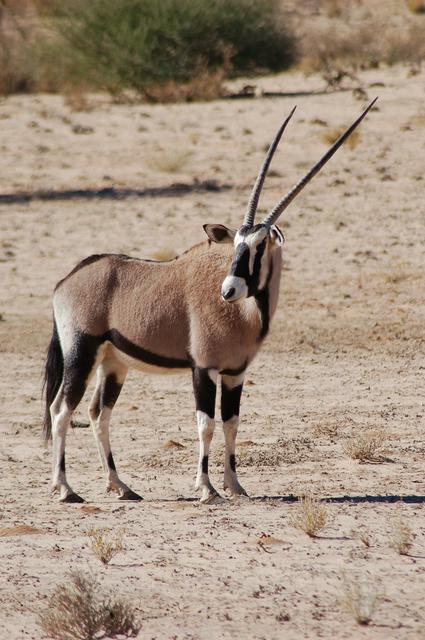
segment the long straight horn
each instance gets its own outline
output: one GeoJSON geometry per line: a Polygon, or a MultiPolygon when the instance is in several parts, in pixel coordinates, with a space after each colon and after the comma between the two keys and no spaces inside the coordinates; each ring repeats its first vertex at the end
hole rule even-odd
{"type": "Polygon", "coordinates": [[[271,161],[286,127],[288,123],[295,111],[296,107],[295,106],[278,131],[273,141],[270,146],[255,183],[249,200],[247,209],[243,223],[244,226],[252,227],[254,222],[255,215],[258,205],[259,199],[267,172],[271,161]]]}
{"type": "Polygon", "coordinates": [[[275,223],[281,214],[308,183],[321,169],[334,154],[361,122],[378,98],[375,98],[347,130],[342,134],[328,151],[310,170],[284,197],[263,220],[262,224],[269,226],[275,223]]]}

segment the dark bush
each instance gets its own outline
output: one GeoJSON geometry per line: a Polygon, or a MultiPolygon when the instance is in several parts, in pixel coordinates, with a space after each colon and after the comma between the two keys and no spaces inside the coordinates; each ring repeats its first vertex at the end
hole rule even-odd
{"type": "Polygon", "coordinates": [[[187,83],[203,73],[212,73],[224,68],[227,76],[284,70],[295,60],[295,40],[283,23],[278,0],[92,0],[56,1],[51,9],[52,25],[61,37],[54,54],[59,66],[65,65],[68,74],[76,81],[115,91],[131,88],[142,93],[168,82],[187,83]]]}

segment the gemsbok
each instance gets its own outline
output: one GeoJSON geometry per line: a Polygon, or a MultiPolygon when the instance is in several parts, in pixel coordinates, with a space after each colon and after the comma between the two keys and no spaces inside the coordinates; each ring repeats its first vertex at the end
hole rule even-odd
{"type": "Polygon", "coordinates": [[[351,134],[374,104],[376,98],[309,171],[278,203],[260,223],[254,224],[259,198],[270,163],[295,108],[279,129],[267,153],[252,191],[242,225],[237,231],[220,224],[204,224],[208,241],[195,245],[174,260],[158,262],[114,254],[93,255],[83,260],[56,286],[53,299],[54,325],[45,368],[45,401],[44,438],[52,437],[53,491],[58,492],[61,502],[83,502],[67,482],[65,467],[65,441],[72,414],[80,402],[93,374],[97,371],[97,382],[89,408],[89,414],[107,482],[107,491],[117,491],[121,500],[141,500],[119,477],[111,450],[109,435],[110,416],[130,367],[151,372],[192,370],[199,440],[199,457],[196,486],[202,493],[200,502],[211,503],[222,499],[209,481],[208,468],[209,447],[213,436],[217,377],[221,375],[221,413],[225,441],[224,486],[233,495],[247,495],[237,478],[235,452],[241,394],[245,372],[260,348],[267,333],[278,302],[283,236],[276,223],[280,215],[351,134]]]}

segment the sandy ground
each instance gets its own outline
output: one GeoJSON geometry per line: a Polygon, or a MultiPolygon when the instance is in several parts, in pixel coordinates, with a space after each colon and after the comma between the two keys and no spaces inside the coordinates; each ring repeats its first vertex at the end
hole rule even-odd
{"type": "MultiPolygon", "coordinates": [[[[51,293],[54,285],[82,256],[107,251],[150,257],[183,250],[203,238],[203,222],[240,224],[251,185],[274,130],[296,101],[300,105],[272,167],[261,209],[271,206],[327,147],[322,137],[331,128],[349,123],[365,105],[350,92],[175,106],[115,105],[102,96],[89,96],[91,111],[73,112],[60,96],[13,97],[0,101],[0,195],[16,194],[0,206],[1,495],[0,520],[0,636],[8,640],[43,637],[36,617],[54,588],[71,568],[94,572],[105,586],[130,599],[142,620],[141,639],[288,638],[423,638],[425,631],[424,340],[425,296],[424,276],[425,72],[410,78],[405,68],[363,73],[361,77],[369,97],[380,94],[379,105],[362,126],[356,148],[344,148],[288,210],[282,224],[287,239],[280,303],[269,338],[249,372],[243,400],[239,448],[240,478],[252,499],[200,507],[194,491],[197,438],[190,378],[130,374],[113,416],[112,445],[121,477],[146,498],[141,504],[121,503],[104,492],[104,481],[90,429],[72,429],[67,450],[69,482],[94,508],[60,504],[50,496],[50,453],[42,447],[40,387],[44,355],[51,331],[51,293]],[[340,499],[328,505],[331,521],[315,540],[290,525],[298,506],[287,498],[313,489],[320,498],[340,499]],[[344,577],[367,582],[369,591],[382,594],[371,625],[361,628],[341,606],[344,577]],[[209,180],[229,189],[159,197],[89,198],[91,191],[107,187],[140,189],[209,180]],[[90,551],[86,531],[101,526],[124,531],[125,550],[105,568],[90,551]],[[377,428],[386,444],[386,462],[362,465],[345,454],[343,444],[377,428]],[[401,517],[416,535],[410,556],[399,556],[390,546],[391,531],[401,517]],[[78,197],[19,202],[18,192],[87,190],[78,197]],[[411,502],[389,503],[387,496],[411,497],[411,502]],[[163,448],[169,439],[181,443],[184,448],[163,448]],[[360,541],[368,535],[370,547],[360,541]]],[[[258,82],[260,86],[289,92],[320,90],[321,79],[284,74],[258,82]]],[[[223,441],[219,423],[213,445],[211,476],[221,486],[223,441]]],[[[86,421],[87,396],[77,412],[77,419],[86,421]]]]}

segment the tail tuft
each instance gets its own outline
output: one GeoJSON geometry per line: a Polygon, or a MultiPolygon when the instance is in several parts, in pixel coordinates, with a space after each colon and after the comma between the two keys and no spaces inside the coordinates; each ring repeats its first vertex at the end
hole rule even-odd
{"type": "Polygon", "coordinates": [[[45,410],[43,428],[43,438],[46,442],[51,439],[51,424],[50,407],[58,392],[62,382],[64,366],[63,361],[63,356],[59,339],[56,322],[54,322],[53,332],[47,353],[43,386],[43,392],[45,399],[45,410]]]}

